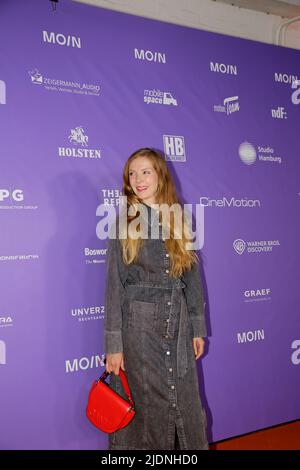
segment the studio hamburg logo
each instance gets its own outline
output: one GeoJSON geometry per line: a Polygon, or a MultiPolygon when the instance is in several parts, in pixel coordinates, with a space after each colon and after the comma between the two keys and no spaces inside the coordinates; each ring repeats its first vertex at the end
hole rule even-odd
{"type": "Polygon", "coordinates": [[[101,159],[101,149],[93,149],[89,148],[88,141],[89,143],[89,138],[84,129],[83,126],[79,126],[70,130],[70,134],[67,136],[71,146],[65,147],[58,147],[58,153],[59,157],[71,157],[80,158],[101,159]]]}

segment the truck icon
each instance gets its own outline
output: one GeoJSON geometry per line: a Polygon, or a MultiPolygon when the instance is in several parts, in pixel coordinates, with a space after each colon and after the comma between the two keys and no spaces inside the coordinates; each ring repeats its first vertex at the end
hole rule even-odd
{"type": "Polygon", "coordinates": [[[168,105],[172,105],[177,106],[177,100],[168,92],[164,92],[163,97],[163,104],[168,105]]]}

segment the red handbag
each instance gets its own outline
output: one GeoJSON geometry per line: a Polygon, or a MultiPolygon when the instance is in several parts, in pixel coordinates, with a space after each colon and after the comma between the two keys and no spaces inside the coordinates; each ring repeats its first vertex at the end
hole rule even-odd
{"type": "Polygon", "coordinates": [[[127,396],[128,400],[126,400],[111,388],[105,381],[109,374],[106,370],[98,380],[94,381],[90,390],[88,400],[86,411],[86,415],[92,424],[102,431],[107,433],[111,433],[123,428],[129,424],[133,418],[135,414],[134,404],[129,387],[126,376],[123,370],[120,368],[119,372],[123,387],[127,396]]]}

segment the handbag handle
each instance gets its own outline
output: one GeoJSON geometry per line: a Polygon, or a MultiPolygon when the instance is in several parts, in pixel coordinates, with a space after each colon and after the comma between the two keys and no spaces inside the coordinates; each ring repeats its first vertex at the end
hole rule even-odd
{"type": "MultiPolygon", "coordinates": [[[[127,397],[132,407],[134,407],[134,403],[131,394],[127,379],[127,378],[123,370],[120,367],[119,372],[122,383],[124,389],[127,397]]],[[[97,381],[98,382],[100,381],[105,382],[106,378],[111,374],[105,370],[101,376],[97,381]]],[[[105,364],[106,362],[106,358],[104,362],[105,364]]]]}

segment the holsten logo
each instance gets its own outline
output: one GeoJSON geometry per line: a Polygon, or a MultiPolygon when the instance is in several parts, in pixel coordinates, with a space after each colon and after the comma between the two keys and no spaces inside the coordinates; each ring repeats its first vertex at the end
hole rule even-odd
{"type": "Polygon", "coordinates": [[[5,365],[6,363],[6,343],[2,340],[0,340],[0,365],[5,365]]]}
{"type": "Polygon", "coordinates": [[[49,32],[44,30],[43,32],[42,30],[43,38],[43,42],[49,43],[52,44],[57,44],[61,46],[63,46],[81,48],[81,39],[82,38],[69,35],[65,35],[61,33],[49,32]]]}
{"type": "Polygon", "coordinates": [[[100,159],[101,157],[101,153],[100,149],[89,149],[84,147],[88,147],[88,141],[89,139],[84,130],[82,126],[79,126],[71,130],[71,134],[68,137],[70,141],[75,147],[59,147],[59,151],[58,156],[68,157],[85,158],[100,159]],[[75,148],[80,146],[84,148],[75,148]]]}
{"type": "Polygon", "coordinates": [[[0,104],[6,104],[6,83],[2,80],[0,80],[0,104]]]}
{"type": "Polygon", "coordinates": [[[274,155],[274,149],[268,145],[268,147],[258,146],[257,150],[252,144],[246,141],[246,142],[241,143],[238,149],[238,153],[241,161],[247,165],[254,164],[257,159],[262,162],[282,163],[282,157],[274,155]]]}
{"type": "Polygon", "coordinates": [[[161,52],[153,52],[149,50],[137,49],[136,47],[134,50],[134,55],[135,59],[142,60],[144,60],[152,62],[156,62],[165,64],[166,62],[166,54],[161,52]]]}
{"type": "Polygon", "coordinates": [[[149,231],[148,209],[145,205],[139,203],[131,205],[127,208],[127,196],[122,196],[122,202],[118,208],[118,216],[116,213],[116,207],[108,205],[101,204],[97,207],[96,214],[101,218],[96,227],[96,233],[98,238],[102,240],[109,238],[112,239],[125,239],[128,237],[135,239],[159,239],[161,234],[162,240],[170,239],[170,224],[171,212],[174,217],[174,238],[179,239],[186,238],[186,250],[197,250],[203,247],[204,243],[204,207],[196,203],[195,216],[196,231],[192,231],[192,225],[193,211],[192,204],[184,204],[183,207],[179,204],[175,203],[171,206],[167,204],[155,204],[151,206],[153,209],[151,217],[150,236],[149,231]],[[128,216],[133,218],[127,223],[128,216]],[[116,223],[118,217],[118,234],[116,223]]]}
{"type": "Polygon", "coordinates": [[[185,147],[184,138],[183,136],[165,135],[163,135],[163,139],[164,147],[165,158],[167,161],[184,162],[186,161],[185,147]]]}
{"type": "Polygon", "coordinates": [[[65,372],[68,373],[78,372],[80,370],[85,370],[95,368],[102,367],[106,364],[104,364],[105,354],[100,355],[102,356],[96,355],[94,355],[89,357],[85,357],[77,358],[70,360],[69,359],[65,361],[65,372]]]}
{"type": "Polygon", "coordinates": [[[213,72],[225,74],[234,75],[238,75],[238,70],[236,65],[227,64],[216,62],[212,62],[211,60],[210,65],[210,71],[213,72]]]}
{"type": "Polygon", "coordinates": [[[148,104],[153,103],[151,104],[170,105],[177,106],[177,101],[172,95],[170,92],[163,92],[159,90],[144,90],[144,102],[148,104]]]}
{"type": "Polygon", "coordinates": [[[242,255],[246,250],[248,254],[249,253],[268,253],[272,252],[274,247],[276,246],[280,246],[280,244],[279,240],[269,240],[253,241],[249,241],[245,242],[244,240],[240,239],[236,239],[233,243],[233,247],[236,253],[240,255],[242,255]]]}
{"type": "Polygon", "coordinates": [[[240,110],[240,104],[239,106],[238,96],[234,96],[230,97],[224,98],[223,105],[214,105],[214,112],[219,112],[226,113],[226,115],[229,115],[240,110]]]}

